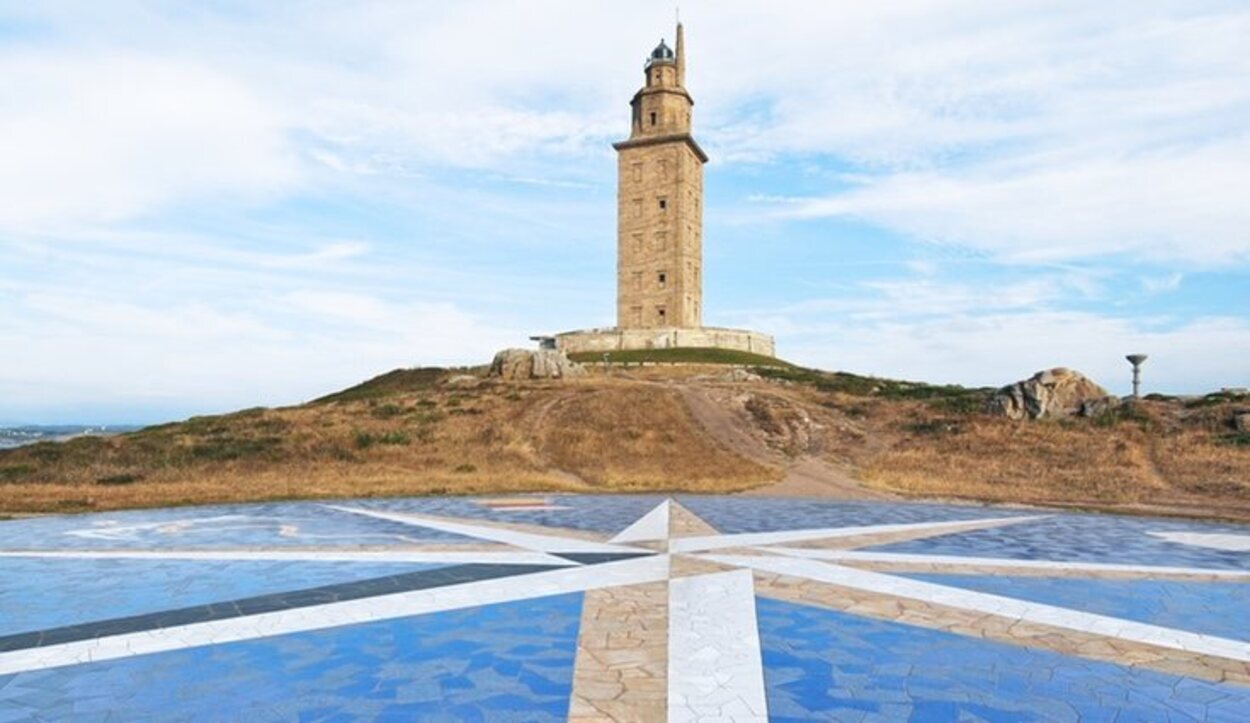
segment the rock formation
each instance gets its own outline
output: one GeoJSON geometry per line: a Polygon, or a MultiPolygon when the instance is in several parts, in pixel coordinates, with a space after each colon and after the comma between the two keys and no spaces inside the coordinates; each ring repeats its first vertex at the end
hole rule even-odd
{"type": "Polygon", "coordinates": [[[569,360],[563,351],[543,349],[539,350],[507,349],[497,353],[492,361],[490,376],[508,380],[553,379],[583,376],[586,372],[585,367],[569,360]]]}
{"type": "Polygon", "coordinates": [[[987,412],[1012,419],[1037,419],[1076,416],[1096,416],[1119,405],[1119,399],[1110,395],[1106,390],[1078,372],[1063,367],[1039,372],[1028,379],[1014,383],[1001,389],[987,401],[987,412]]]}

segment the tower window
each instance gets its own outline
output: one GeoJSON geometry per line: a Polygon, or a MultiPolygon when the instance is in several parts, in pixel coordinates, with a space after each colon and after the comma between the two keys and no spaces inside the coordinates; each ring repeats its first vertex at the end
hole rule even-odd
{"type": "Polygon", "coordinates": [[[657,316],[660,322],[666,321],[666,308],[662,306],[656,307],[657,316]]]}
{"type": "Polygon", "coordinates": [[[663,289],[666,288],[667,280],[667,274],[664,270],[657,273],[657,280],[659,288],[663,289]]]}
{"type": "Polygon", "coordinates": [[[662,212],[667,210],[667,198],[660,198],[658,202],[659,208],[662,212]]]}
{"type": "Polygon", "coordinates": [[[657,124],[657,112],[650,112],[650,122],[653,127],[657,124]]]}

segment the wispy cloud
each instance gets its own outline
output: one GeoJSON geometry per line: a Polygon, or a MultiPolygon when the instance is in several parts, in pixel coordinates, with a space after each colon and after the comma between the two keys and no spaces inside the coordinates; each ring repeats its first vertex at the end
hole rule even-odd
{"type": "MultiPolygon", "coordinates": [[[[525,342],[527,332],[611,323],[616,165],[609,144],[627,132],[627,101],[641,80],[641,58],[671,24],[670,4],[594,4],[573,0],[195,5],[121,1],[6,4],[0,22],[28,30],[0,37],[0,346],[0,417],[68,414],[74,409],[140,408],[125,400],[159,399],[166,413],[300,399],[400,363],[481,362],[494,347],[525,342]]],[[[708,319],[776,330],[787,357],[868,372],[985,383],[1062,362],[1112,377],[1127,346],[1151,351],[1155,378],[1187,391],[1243,382],[1247,317],[1237,290],[1250,282],[1250,139],[1244,123],[1250,115],[1250,10],[1235,0],[987,3],[958,0],[883,3],[695,0],[684,5],[698,136],[714,157],[707,176],[708,319]]]]}

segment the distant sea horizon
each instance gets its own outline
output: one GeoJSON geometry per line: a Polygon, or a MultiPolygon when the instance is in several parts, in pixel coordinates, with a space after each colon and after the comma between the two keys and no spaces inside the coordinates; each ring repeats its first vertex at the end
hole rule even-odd
{"type": "Polygon", "coordinates": [[[45,441],[61,441],[80,436],[109,436],[134,431],[146,425],[116,424],[101,425],[73,424],[41,425],[26,424],[0,425],[0,449],[8,449],[45,441]]]}

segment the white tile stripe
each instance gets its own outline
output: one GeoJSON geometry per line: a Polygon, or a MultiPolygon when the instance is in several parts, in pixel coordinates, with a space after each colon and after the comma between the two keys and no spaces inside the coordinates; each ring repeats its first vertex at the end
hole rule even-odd
{"type": "Polygon", "coordinates": [[[146,631],[30,649],[0,653],[0,675],[204,646],[480,606],[613,586],[638,584],[667,579],[669,572],[668,556],[654,556],[586,567],[574,567],[514,577],[480,581],[426,590],[414,591],[208,622],[146,631]]]}
{"type": "Polygon", "coordinates": [[[441,518],[409,513],[390,512],[329,505],[324,505],[332,509],[480,539],[503,543],[530,550],[544,552],[591,553],[610,553],[651,552],[644,549],[552,535],[535,534],[485,525],[478,525],[441,518]]]}
{"type": "Polygon", "coordinates": [[[1246,662],[1250,662],[1250,643],[1175,629],[941,585],[805,559],[760,556],[706,555],[706,559],[727,564],[798,577],[890,596],[919,600],[924,602],[1162,647],[1246,662]]]}
{"type": "Polygon", "coordinates": [[[670,500],[666,500],[623,530],[609,541],[613,543],[664,540],[669,537],[670,500]]]}
{"type": "Polygon", "coordinates": [[[687,721],[767,721],[767,708],[752,573],[746,569],[725,572],[674,579],[669,584],[668,720],[672,723],[687,721]]]}
{"type": "Polygon", "coordinates": [[[852,527],[824,528],[753,533],[724,534],[720,535],[683,538],[672,540],[669,549],[674,552],[696,552],[729,547],[771,545],[822,539],[829,539],[874,534],[918,531],[931,531],[935,533],[948,533],[971,528],[975,529],[1019,523],[1041,519],[1045,516],[1027,516],[1023,517],[997,518],[922,523],[888,524],[852,527]]]}
{"type": "Polygon", "coordinates": [[[1242,552],[1250,552],[1250,535],[1244,535],[1228,533],[1204,533],[1177,531],[1159,531],[1148,533],[1169,542],[1229,551],[1242,552]]]}
{"type": "Polygon", "coordinates": [[[517,551],[403,551],[263,550],[83,550],[79,551],[59,550],[55,551],[0,551],[0,558],[134,559],[154,560],[289,561],[382,563],[495,564],[569,565],[576,564],[566,559],[539,552],[517,551]]]}
{"type": "Polygon", "coordinates": [[[911,564],[932,564],[991,567],[1005,569],[1022,569],[1087,572],[1120,572],[1167,575],[1199,575],[1250,581],[1250,571],[1159,566],[1149,566],[1124,564],[1011,559],[918,554],[883,553],[877,552],[775,547],[762,548],[762,550],[794,557],[835,561],[900,563],[911,564]]]}

